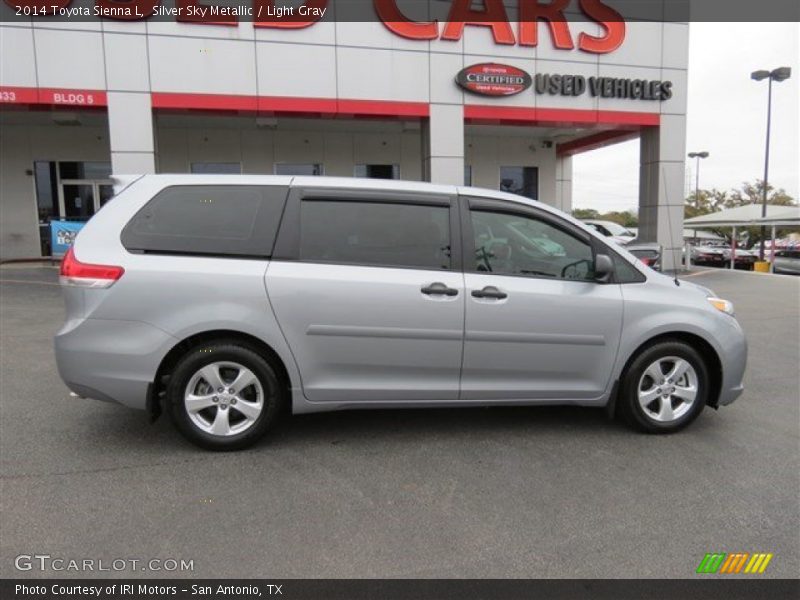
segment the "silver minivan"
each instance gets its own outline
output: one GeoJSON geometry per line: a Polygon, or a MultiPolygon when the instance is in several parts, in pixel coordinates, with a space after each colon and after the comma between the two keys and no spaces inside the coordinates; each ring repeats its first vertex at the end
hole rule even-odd
{"type": "Polygon", "coordinates": [[[165,410],[186,438],[209,449],[243,448],[261,438],[285,407],[296,413],[362,408],[570,404],[606,408],[640,430],[657,433],[679,431],[705,408],[729,404],[740,395],[748,348],[731,304],[704,288],[659,274],[578,221],[546,205],[503,192],[413,182],[305,177],[194,175],[147,175],[134,180],[88,222],[61,263],[61,280],[67,307],[66,322],[54,339],[60,376],[75,394],[149,411],[154,418],[165,410]]]}

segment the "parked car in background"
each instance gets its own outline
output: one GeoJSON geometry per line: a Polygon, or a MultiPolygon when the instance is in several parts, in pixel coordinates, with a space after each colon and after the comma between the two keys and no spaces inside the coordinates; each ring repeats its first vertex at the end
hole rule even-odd
{"type": "Polygon", "coordinates": [[[773,273],[796,275],[800,275],[800,249],[793,250],[780,250],[776,252],[772,267],[773,273]]]}
{"type": "Polygon", "coordinates": [[[66,321],[54,340],[59,373],[73,393],[149,411],[154,418],[163,410],[188,440],[210,449],[238,449],[256,442],[274,423],[284,407],[302,413],[347,409],[559,404],[610,408],[639,430],[655,433],[672,433],[690,424],[707,405],[715,408],[732,403],[742,392],[748,345],[730,302],[691,282],[680,283],[644,267],[616,244],[554,208],[513,194],[473,188],[374,179],[237,175],[144,175],[89,220],[62,261],[60,281],[66,302],[66,321]]]}
{"type": "Polygon", "coordinates": [[[644,264],[657,271],[661,270],[662,266],[661,262],[662,248],[660,244],[654,243],[639,242],[636,239],[625,246],[626,250],[632,254],[644,264]]]}
{"type": "Polygon", "coordinates": [[[724,267],[729,261],[729,256],[724,248],[706,245],[700,246],[691,246],[691,260],[692,264],[698,265],[720,267],[724,267]]]}
{"type": "Polygon", "coordinates": [[[619,224],[612,221],[598,220],[583,220],[583,223],[592,228],[602,235],[621,245],[626,245],[631,242],[636,238],[636,234],[628,229],[619,224]]]}
{"type": "MultiPolygon", "coordinates": [[[[735,268],[745,270],[753,270],[753,265],[758,259],[758,252],[753,250],[749,250],[742,247],[737,247],[735,255],[735,268]]],[[[725,259],[723,266],[729,269],[730,265],[732,252],[730,243],[723,241],[717,241],[704,244],[705,247],[720,249],[724,253],[725,259]]]]}
{"type": "MultiPolygon", "coordinates": [[[[737,248],[735,254],[735,268],[745,270],[753,270],[754,264],[758,259],[758,252],[741,248],[737,248]]],[[[726,266],[730,267],[731,256],[732,252],[730,248],[726,249],[727,262],[726,266]]]]}

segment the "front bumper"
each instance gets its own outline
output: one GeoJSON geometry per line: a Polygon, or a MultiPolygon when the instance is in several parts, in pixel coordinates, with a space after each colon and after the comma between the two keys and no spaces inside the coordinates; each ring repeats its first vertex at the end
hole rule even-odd
{"type": "Polygon", "coordinates": [[[80,396],[121,404],[138,409],[146,410],[148,386],[155,378],[157,370],[164,356],[179,341],[167,333],[151,325],[136,321],[89,319],[74,319],[67,322],[54,338],[55,357],[60,376],[69,389],[80,396]]]}
{"type": "Polygon", "coordinates": [[[721,343],[720,357],[722,366],[722,378],[719,396],[716,403],[717,406],[724,406],[730,404],[738,398],[744,391],[743,379],[746,370],[748,347],[745,335],[736,319],[730,318],[721,343]]]}

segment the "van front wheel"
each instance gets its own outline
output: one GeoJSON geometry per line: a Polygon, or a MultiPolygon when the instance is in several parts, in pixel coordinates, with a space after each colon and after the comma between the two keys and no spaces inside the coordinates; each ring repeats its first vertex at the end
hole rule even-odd
{"type": "Polygon", "coordinates": [[[682,341],[674,340],[655,343],[644,350],[630,365],[623,377],[620,389],[620,413],[629,424],[638,429],[651,433],[671,433],[684,428],[698,416],[706,404],[709,386],[709,376],[703,359],[695,349],[682,341]]]}
{"type": "Polygon", "coordinates": [[[204,448],[216,450],[231,450],[244,448],[256,442],[275,421],[282,398],[281,386],[273,368],[261,355],[248,347],[232,342],[210,342],[189,351],[177,364],[167,386],[167,397],[170,415],[178,430],[190,441],[204,448]]]}

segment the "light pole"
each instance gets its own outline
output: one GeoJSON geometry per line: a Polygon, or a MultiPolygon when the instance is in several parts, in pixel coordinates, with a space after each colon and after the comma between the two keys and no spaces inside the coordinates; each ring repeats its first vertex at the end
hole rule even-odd
{"type": "MultiPolygon", "coordinates": [[[[771,71],[763,70],[758,70],[751,73],[751,79],[757,81],[768,79],[769,83],[768,88],[768,97],[767,118],[765,159],[762,200],[762,218],[766,217],[768,178],[769,160],[770,140],[772,81],[780,82],[789,79],[791,75],[791,67],[780,67],[771,71]]],[[[759,255],[759,260],[764,261],[764,240],[766,232],[765,225],[761,225],[761,235],[759,255]]]]}
{"type": "MultiPolygon", "coordinates": [[[[705,151],[699,152],[690,152],[687,157],[696,159],[695,174],[695,200],[698,210],[699,208],[699,175],[700,169],[699,165],[701,159],[705,159],[709,156],[709,152],[705,151]]],[[[684,245],[685,249],[685,263],[687,270],[691,270],[691,245],[686,241],[684,245]]],[[[696,235],[696,231],[695,229],[692,244],[697,244],[696,235]]]]}
{"type": "Polygon", "coordinates": [[[699,169],[700,160],[709,157],[709,152],[705,151],[699,152],[690,152],[688,155],[689,158],[696,158],[696,173],[695,200],[697,204],[699,201],[699,175],[700,167],[699,169]]]}

